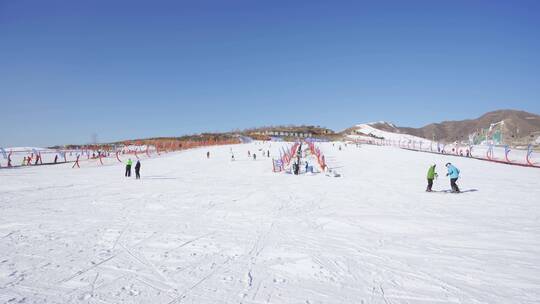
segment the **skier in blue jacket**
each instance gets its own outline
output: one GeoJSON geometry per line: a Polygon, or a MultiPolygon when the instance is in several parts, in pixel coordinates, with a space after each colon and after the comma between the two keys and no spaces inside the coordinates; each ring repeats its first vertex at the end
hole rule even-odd
{"type": "Polygon", "coordinates": [[[450,163],[447,163],[446,166],[448,170],[448,173],[445,175],[449,176],[450,180],[451,188],[452,188],[452,192],[457,193],[461,192],[460,191],[460,190],[456,183],[459,177],[459,173],[460,173],[459,169],[454,166],[450,163]]]}

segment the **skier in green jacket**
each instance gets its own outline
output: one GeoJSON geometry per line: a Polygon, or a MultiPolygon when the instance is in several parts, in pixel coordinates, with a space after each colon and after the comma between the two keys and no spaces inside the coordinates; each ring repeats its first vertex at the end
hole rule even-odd
{"type": "Polygon", "coordinates": [[[432,192],[433,181],[438,175],[435,170],[436,165],[434,164],[430,166],[428,170],[427,177],[428,184],[426,190],[426,192],[432,192]]]}
{"type": "Polygon", "coordinates": [[[126,177],[130,177],[131,176],[131,172],[132,160],[130,159],[129,158],[126,164],[126,168],[125,175],[126,177]]]}

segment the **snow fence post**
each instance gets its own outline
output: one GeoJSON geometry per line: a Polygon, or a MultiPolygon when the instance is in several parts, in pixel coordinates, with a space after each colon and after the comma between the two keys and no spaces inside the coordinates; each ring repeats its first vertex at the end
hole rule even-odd
{"type": "MultiPolygon", "coordinates": [[[[2,154],[4,158],[4,159],[8,160],[8,167],[9,165],[9,159],[7,154],[5,150],[1,147],[0,146],[0,151],[2,154]]],[[[1,164],[0,166],[1,168],[1,164]]]]}
{"type": "Polygon", "coordinates": [[[491,144],[489,144],[488,149],[486,153],[486,156],[488,160],[493,160],[493,145],[491,144]]]}
{"type": "Polygon", "coordinates": [[[505,145],[505,159],[507,163],[511,163],[511,162],[508,157],[508,155],[510,152],[511,151],[508,145],[505,145]]]}
{"type": "Polygon", "coordinates": [[[533,144],[529,144],[528,147],[526,156],[526,160],[527,164],[531,165],[529,166],[534,166],[534,165],[531,160],[530,158],[533,152],[532,145],[533,144]]]}

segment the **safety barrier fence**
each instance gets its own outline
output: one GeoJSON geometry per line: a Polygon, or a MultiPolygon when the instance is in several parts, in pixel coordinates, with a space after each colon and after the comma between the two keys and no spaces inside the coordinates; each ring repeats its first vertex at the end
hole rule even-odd
{"type": "Polygon", "coordinates": [[[288,167],[289,169],[290,163],[290,162],[296,154],[300,144],[301,143],[297,142],[287,149],[284,146],[280,151],[280,157],[277,159],[272,159],[273,163],[273,172],[279,172],[286,171],[288,167]]]}
{"type": "Polygon", "coordinates": [[[159,156],[164,153],[209,146],[218,145],[237,144],[241,141],[237,139],[226,139],[228,140],[180,141],[175,140],[155,142],[145,144],[141,142],[129,143],[122,145],[89,145],[59,149],[25,148],[0,148],[0,168],[13,168],[27,166],[54,165],[54,164],[73,163],[72,168],[80,168],[81,164],[94,163],[100,165],[104,165],[116,163],[122,163],[128,158],[140,159],[159,156]]]}
{"type": "MultiPolygon", "coordinates": [[[[283,148],[280,152],[280,157],[277,159],[273,159],[273,172],[279,172],[286,171],[290,166],[291,160],[298,154],[298,150],[301,146],[301,142],[297,142],[287,149],[283,148]]],[[[307,144],[312,155],[314,155],[321,170],[321,171],[325,171],[327,165],[326,164],[325,157],[318,147],[316,147],[314,143],[310,141],[303,142],[307,144]]]]}
{"type": "Polygon", "coordinates": [[[4,149],[0,147],[0,168],[12,168],[30,166],[52,165],[66,163],[73,163],[73,167],[80,167],[81,163],[96,163],[102,165],[115,161],[122,162],[122,158],[133,155],[135,159],[145,157],[147,158],[156,153],[156,147],[152,146],[143,146],[135,147],[132,146],[128,147],[83,147],[64,149],[49,149],[27,148],[4,149]]]}
{"type": "Polygon", "coordinates": [[[317,159],[318,164],[321,170],[324,171],[325,171],[327,165],[326,164],[325,157],[322,153],[318,147],[316,147],[314,143],[310,141],[311,142],[306,142],[311,152],[317,159]]]}
{"type": "Polygon", "coordinates": [[[360,143],[384,146],[392,146],[413,151],[425,152],[462,157],[472,158],[487,161],[505,164],[529,167],[540,168],[540,156],[533,149],[533,145],[528,145],[526,149],[514,149],[507,145],[502,146],[498,146],[490,144],[484,145],[445,144],[426,140],[424,141],[420,140],[416,141],[412,140],[397,140],[375,139],[356,139],[355,142],[360,143]]]}

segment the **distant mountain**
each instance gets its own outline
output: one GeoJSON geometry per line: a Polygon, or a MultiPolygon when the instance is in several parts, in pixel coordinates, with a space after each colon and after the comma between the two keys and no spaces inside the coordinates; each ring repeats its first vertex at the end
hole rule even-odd
{"type": "Polygon", "coordinates": [[[517,144],[525,144],[536,141],[540,136],[540,115],[516,110],[496,110],[498,111],[489,112],[476,119],[470,119],[458,121],[444,121],[440,123],[433,123],[420,128],[399,127],[387,122],[380,122],[370,123],[369,125],[379,130],[396,133],[407,134],[443,142],[467,142],[471,140],[477,141],[492,138],[500,139],[500,143],[517,144]]]}

